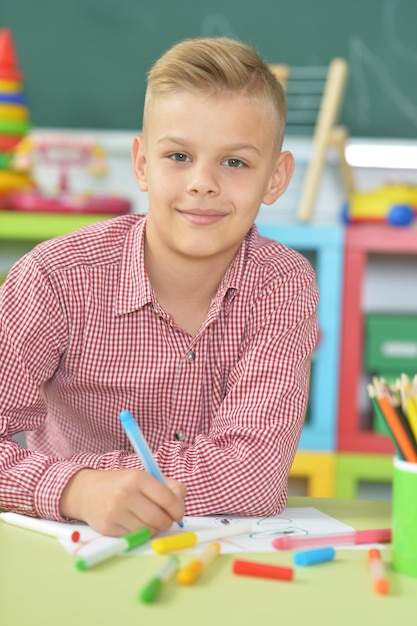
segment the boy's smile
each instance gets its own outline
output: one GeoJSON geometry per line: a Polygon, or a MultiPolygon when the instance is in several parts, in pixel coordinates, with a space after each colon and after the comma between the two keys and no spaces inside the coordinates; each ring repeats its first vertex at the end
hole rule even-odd
{"type": "Polygon", "coordinates": [[[149,211],[146,234],[147,244],[159,257],[171,262],[176,258],[219,261],[226,269],[255,219],[261,203],[271,204],[284,192],[292,173],[292,156],[288,153],[277,154],[274,143],[276,123],[273,110],[264,103],[254,102],[239,94],[222,93],[214,96],[185,91],[155,100],[147,111],[144,136],[136,138],[133,150],[134,168],[140,189],[149,193],[149,211]]]}

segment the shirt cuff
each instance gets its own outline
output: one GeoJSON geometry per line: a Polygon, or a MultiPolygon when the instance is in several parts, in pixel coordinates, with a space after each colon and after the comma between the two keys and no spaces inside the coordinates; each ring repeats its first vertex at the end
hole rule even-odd
{"type": "Polygon", "coordinates": [[[69,520],[61,515],[59,506],[62,493],[71,478],[79,471],[88,467],[82,465],[64,461],[55,463],[44,473],[36,488],[34,495],[34,506],[38,515],[42,518],[62,522],[69,520]]]}

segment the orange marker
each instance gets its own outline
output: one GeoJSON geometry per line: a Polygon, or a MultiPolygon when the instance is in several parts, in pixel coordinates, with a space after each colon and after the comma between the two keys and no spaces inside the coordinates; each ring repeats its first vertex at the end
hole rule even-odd
{"type": "Polygon", "coordinates": [[[192,560],[188,565],[180,570],[177,575],[177,581],[182,584],[191,584],[209,564],[213,562],[220,552],[220,544],[217,542],[211,542],[196,559],[192,560]]]}
{"type": "Polygon", "coordinates": [[[389,583],[386,577],[384,564],[378,549],[370,549],[368,552],[370,570],[373,581],[373,585],[376,592],[380,594],[386,594],[389,590],[389,583]]]}

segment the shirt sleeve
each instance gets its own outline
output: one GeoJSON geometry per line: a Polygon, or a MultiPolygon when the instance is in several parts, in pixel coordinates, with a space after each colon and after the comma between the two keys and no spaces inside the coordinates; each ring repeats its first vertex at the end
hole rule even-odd
{"type": "Polygon", "coordinates": [[[250,313],[241,357],[229,377],[226,395],[214,420],[209,433],[198,435],[193,445],[187,448],[181,444],[166,443],[158,450],[157,459],[164,472],[187,485],[186,513],[190,515],[228,514],[261,516],[277,514],[284,508],[287,498],[288,476],[296,451],[305,417],[308,401],[311,356],[316,346],[318,333],[317,313],[318,291],[313,270],[306,264],[301,273],[299,268],[283,277],[262,294],[250,313]]]}
{"type": "Polygon", "coordinates": [[[33,256],[29,253],[13,267],[6,281],[0,289],[0,343],[1,365],[0,388],[0,509],[11,510],[24,514],[60,520],[59,498],[63,488],[71,476],[81,468],[79,464],[59,458],[51,457],[24,449],[13,438],[17,433],[33,430],[40,426],[46,418],[47,412],[40,391],[41,384],[52,376],[58,365],[62,348],[66,343],[66,327],[63,313],[54,295],[46,275],[33,256]]]}

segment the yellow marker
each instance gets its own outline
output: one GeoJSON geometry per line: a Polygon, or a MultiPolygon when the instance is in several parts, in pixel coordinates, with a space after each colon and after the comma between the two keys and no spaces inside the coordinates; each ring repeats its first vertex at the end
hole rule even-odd
{"type": "Polygon", "coordinates": [[[177,575],[177,582],[185,585],[193,583],[203,570],[214,561],[220,552],[220,544],[217,542],[211,542],[205,549],[199,556],[199,557],[193,560],[185,567],[180,570],[177,575]]]}
{"type": "Polygon", "coordinates": [[[244,520],[225,526],[219,525],[210,529],[193,532],[187,532],[154,539],[151,543],[151,548],[156,552],[160,554],[192,547],[197,544],[216,540],[232,536],[244,534],[246,535],[250,533],[252,529],[252,520],[244,520]]]}
{"type": "Polygon", "coordinates": [[[185,532],[181,534],[177,534],[165,537],[154,539],[151,543],[151,548],[156,552],[160,554],[192,547],[197,544],[198,539],[195,532],[185,532]]]}

